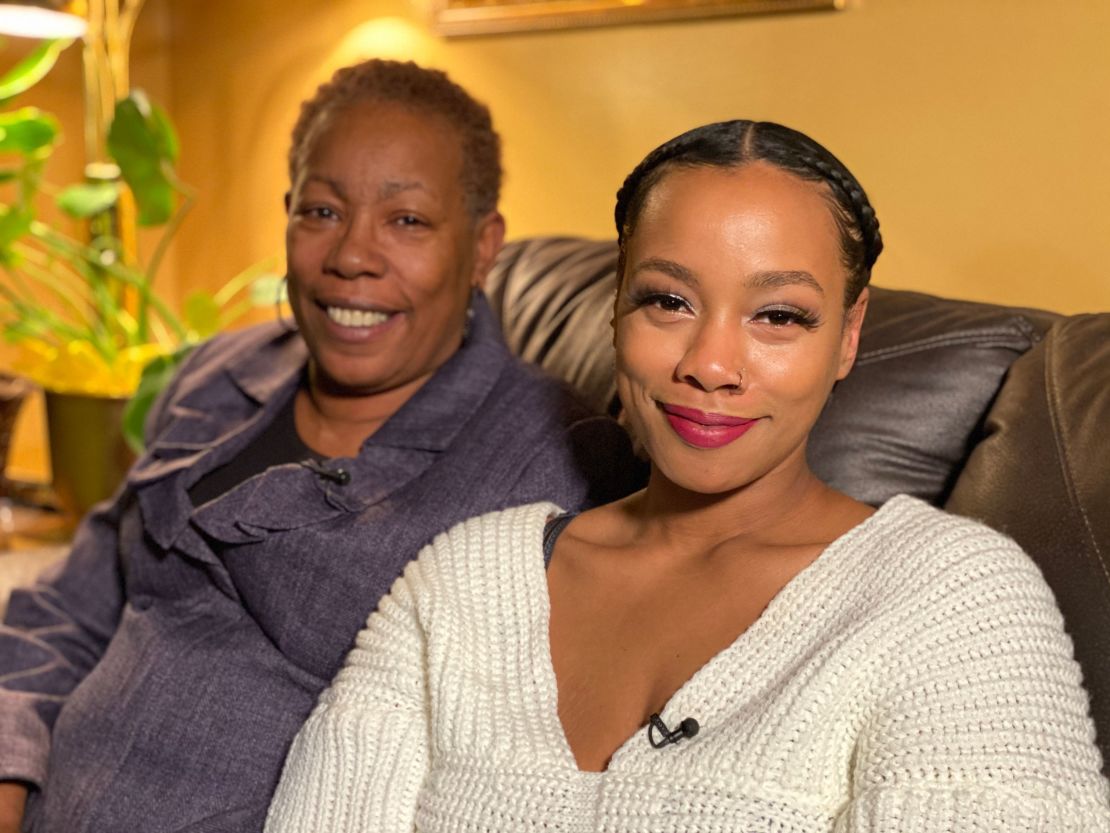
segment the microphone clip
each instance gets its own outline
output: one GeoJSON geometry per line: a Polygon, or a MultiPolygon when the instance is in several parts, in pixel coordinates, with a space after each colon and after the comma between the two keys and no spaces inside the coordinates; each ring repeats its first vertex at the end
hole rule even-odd
{"type": "Polygon", "coordinates": [[[684,718],[676,729],[672,730],[667,727],[658,713],[654,713],[650,716],[647,733],[649,742],[653,748],[659,749],[669,744],[675,743],[684,738],[692,738],[697,735],[700,729],[698,721],[691,717],[684,718]],[[660,737],[656,738],[654,734],[658,730],[660,737]]]}
{"type": "Polygon", "coordinates": [[[332,469],[311,458],[302,462],[301,465],[310,470],[322,479],[327,480],[341,486],[347,485],[351,480],[351,474],[345,469],[340,467],[332,469]]]}

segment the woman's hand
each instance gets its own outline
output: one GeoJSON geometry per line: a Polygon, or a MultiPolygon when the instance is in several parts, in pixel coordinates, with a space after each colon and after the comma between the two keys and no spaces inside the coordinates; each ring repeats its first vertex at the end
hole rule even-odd
{"type": "Polygon", "coordinates": [[[0,833],[19,833],[26,799],[28,792],[27,788],[22,782],[0,782],[0,833]]]}

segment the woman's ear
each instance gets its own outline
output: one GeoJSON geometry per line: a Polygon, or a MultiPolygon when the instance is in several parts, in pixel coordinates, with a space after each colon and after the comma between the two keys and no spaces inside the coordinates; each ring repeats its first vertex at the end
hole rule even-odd
{"type": "Polygon", "coordinates": [[[845,378],[853,366],[858,352],[859,339],[869,300],[869,288],[865,287],[861,292],[858,298],[845,314],[840,352],[840,361],[837,376],[837,381],[845,378]]]}
{"type": "Polygon", "coordinates": [[[471,282],[472,286],[479,289],[483,288],[487,275],[503,245],[506,229],[504,218],[499,212],[493,211],[478,220],[474,230],[474,261],[471,282]]]}

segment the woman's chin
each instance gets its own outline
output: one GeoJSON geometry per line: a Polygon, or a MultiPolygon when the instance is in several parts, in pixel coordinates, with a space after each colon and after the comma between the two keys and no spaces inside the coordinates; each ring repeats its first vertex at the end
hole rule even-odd
{"type": "Polygon", "coordinates": [[[721,466],[700,466],[656,462],[654,467],[660,477],[672,487],[693,494],[709,496],[719,496],[732,493],[750,484],[754,479],[735,469],[721,466]]]}

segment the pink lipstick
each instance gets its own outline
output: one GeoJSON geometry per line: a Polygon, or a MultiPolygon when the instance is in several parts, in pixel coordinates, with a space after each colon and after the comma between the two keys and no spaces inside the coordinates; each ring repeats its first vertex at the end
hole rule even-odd
{"type": "Polygon", "coordinates": [[[758,420],[705,412],[695,409],[666,404],[660,405],[668,422],[677,435],[685,442],[693,447],[709,449],[722,447],[740,438],[755,424],[758,420]]]}

